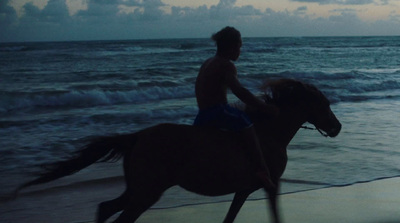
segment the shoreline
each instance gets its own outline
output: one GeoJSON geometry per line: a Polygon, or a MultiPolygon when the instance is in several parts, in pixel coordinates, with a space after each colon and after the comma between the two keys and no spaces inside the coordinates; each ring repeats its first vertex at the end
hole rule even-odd
{"type": "MultiPolygon", "coordinates": [[[[95,177],[92,179],[80,181],[75,179],[70,182],[66,181],[62,183],[59,182],[60,180],[44,184],[35,185],[22,190],[18,194],[18,198],[28,196],[32,196],[49,193],[54,193],[61,192],[64,190],[70,190],[74,189],[76,190],[83,187],[100,186],[106,184],[125,184],[124,181],[125,180],[123,175],[116,175],[114,176],[110,176],[103,178],[102,177],[98,178],[95,177]]],[[[337,188],[351,186],[359,184],[369,183],[377,181],[395,178],[400,178],[400,175],[396,175],[394,176],[380,177],[369,180],[362,180],[350,183],[332,185],[327,183],[312,181],[300,180],[296,180],[283,178],[280,180],[282,189],[282,184],[288,183],[289,184],[306,185],[310,187],[310,188],[295,190],[291,190],[283,192],[281,190],[279,194],[280,196],[289,194],[298,193],[329,188],[337,188]],[[315,188],[311,186],[316,186],[315,188]]],[[[177,208],[187,206],[191,206],[224,202],[230,202],[228,201],[218,201],[212,202],[202,202],[190,204],[183,204],[174,206],[164,207],[153,207],[150,209],[164,209],[177,208]]],[[[8,202],[8,199],[3,199],[9,196],[6,196],[10,194],[14,191],[9,191],[9,193],[2,193],[0,197],[0,204],[8,202]]],[[[248,198],[247,200],[249,201],[266,199],[268,198],[248,198]]],[[[195,193],[189,192],[187,192],[193,194],[195,193]]]]}
{"type": "MultiPolygon", "coordinates": [[[[281,214],[284,222],[308,223],[313,222],[331,223],[335,222],[364,223],[400,223],[400,176],[381,179],[344,186],[327,187],[323,188],[283,194],[279,196],[281,214]]],[[[28,219],[35,222],[61,222],[74,223],[93,222],[98,203],[118,196],[123,190],[124,185],[116,181],[79,190],[75,188],[63,188],[63,192],[50,190],[45,193],[32,193],[14,200],[0,203],[0,222],[24,223],[28,219]]],[[[154,222],[202,222],[206,221],[215,222],[222,222],[229,207],[231,201],[222,201],[163,208],[152,208],[147,211],[138,219],[137,223],[154,222]]],[[[236,222],[269,222],[270,216],[266,199],[248,199],[239,213],[236,222]]]]}
{"type": "MultiPolygon", "coordinates": [[[[339,222],[346,223],[400,223],[400,177],[386,178],[344,186],[330,187],[280,195],[279,200],[280,211],[283,222],[310,223],[335,223],[339,222]]],[[[153,209],[146,212],[139,218],[138,223],[153,222],[202,222],[206,221],[215,222],[222,222],[231,202],[224,202],[213,204],[204,204],[199,206],[189,206],[169,209],[167,210],[157,210],[153,209]]],[[[252,222],[256,223],[267,222],[272,222],[266,199],[258,200],[247,200],[238,215],[235,222],[239,223],[252,222]]]]}

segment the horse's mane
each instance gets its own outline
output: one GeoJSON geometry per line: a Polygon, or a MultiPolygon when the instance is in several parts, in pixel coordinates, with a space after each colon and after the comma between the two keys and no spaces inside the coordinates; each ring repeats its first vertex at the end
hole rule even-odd
{"type": "Polygon", "coordinates": [[[267,102],[273,102],[277,104],[283,104],[296,102],[300,100],[307,102],[311,102],[330,105],[328,100],[321,91],[317,89],[314,85],[305,83],[297,80],[283,78],[285,79],[281,79],[266,81],[261,87],[264,93],[261,97],[267,102]]]}
{"type": "MultiPolygon", "coordinates": [[[[329,104],[328,100],[314,85],[305,83],[297,80],[284,78],[283,79],[269,80],[264,82],[261,86],[262,93],[259,97],[267,103],[279,105],[291,104],[296,103],[300,101],[308,102],[312,102],[322,104],[329,104]]],[[[246,110],[251,112],[252,109],[245,106],[245,104],[239,101],[231,105],[241,110],[246,110]]]]}

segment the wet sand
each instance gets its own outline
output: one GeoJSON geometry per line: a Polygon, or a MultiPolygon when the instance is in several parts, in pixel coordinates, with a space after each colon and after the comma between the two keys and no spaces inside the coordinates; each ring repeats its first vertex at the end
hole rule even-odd
{"type": "MultiPolygon", "coordinates": [[[[280,195],[280,210],[284,223],[338,223],[400,223],[400,178],[398,177],[341,187],[334,187],[280,195]]],[[[102,201],[114,198],[123,191],[123,183],[118,179],[99,185],[95,184],[90,187],[76,187],[60,188],[39,192],[25,192],[17,200],[0,202],[0,223],[23,223],[27,222],[46,223],[74,223],[93,222],[97,204],[102,201]]],[[[178,223],[183,222],[201,223],[206,222],[222,222],[230,204],[229,202],[185,206],[174,208],[149,210],[143,214],[137,222],[139,223],[170,222],[178,223]]],[[[271,222],[266,199],[253,201],[247,201],[240,212],[235,222],[240,223],[255,222],[271,222]]]]}

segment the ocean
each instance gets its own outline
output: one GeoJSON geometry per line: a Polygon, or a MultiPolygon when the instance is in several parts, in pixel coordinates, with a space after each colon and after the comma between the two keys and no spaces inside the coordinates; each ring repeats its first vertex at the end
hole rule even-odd
{"type": "MultiPolygon", "coordinates": [[[[159,39],[152,40],[96,41],[11,43],[0,43],[0,180],[0,195],[7,194],[20,184],[31,179],[41,164],[65,159],[88,139],[94,136],[133,132],[164,122],[192,124],[197,111],[194,89],[194,84],[198,70],[203,61],[216,53],[214,43],[209,39],[159,39]]],[[[326,187],[350,185],[361,182],[400,176],[400,37],[330,37],[244,38],[241,57],[236,63],[241,83],[255,94],[260,93],[258,87],[267,79],[292,78],[315,85],[330,99],[332,109],[343,125],[341,133],[335,138],[324,138],[316,131],[301,129],[288,147],[288,166],[282,178],[282,194],[326,187]]],[[[99,183],[114,179],[122,179],[121,162],[95,164],[73,176],[62,179],[54,183],[36,187],[43,192],[52,187],[80,185],[91,187],[90,181],[99,183]]],[[[183,205],[229,200],[232,196],[214,197],[205,197],[192,194],[173,187],[153,208],[165,208],[183,205]]],[[[260,190],[249,199],[262,199],[266,196],[260,190]]],[[[237,100],[230,94],[230,102],[237,100]]]]}

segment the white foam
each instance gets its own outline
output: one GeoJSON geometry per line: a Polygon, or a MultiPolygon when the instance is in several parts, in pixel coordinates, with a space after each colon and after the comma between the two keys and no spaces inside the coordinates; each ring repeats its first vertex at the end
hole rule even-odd
{"type": "Polygon", "coordinates": [[[71,91],[66,93],[51,95],[37,95],[31,96],[27,95],[17,98],[2,100],[0,103],[0,111],[4,112],[17,109],[22,109],[38,107],[87,107],[101,105],[109,105],[131,103],[142,103],[150,101],[192,97],[194,96],[194,91],[192,86],[188,87],[184,86],[178,87],[156,87],[152,87],[127,91],[107,91],[101,90],[71,91]]]}

